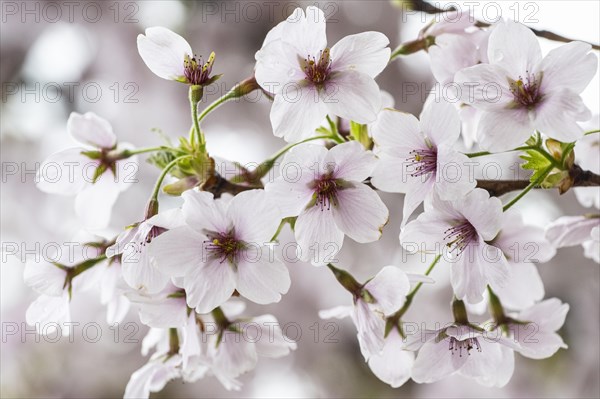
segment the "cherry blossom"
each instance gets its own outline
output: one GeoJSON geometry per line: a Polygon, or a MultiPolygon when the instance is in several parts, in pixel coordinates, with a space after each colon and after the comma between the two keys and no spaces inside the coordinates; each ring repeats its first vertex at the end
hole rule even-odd
{"type": "Polygon", "coordinates": [[[182,208],[185,224],[163,233],[152,240],[149,254],[155,259],[157,270],[170,277],[182,277],[188,305],[201,313],[207,313],[223,303],[237,290],[240,294],[248,299],[261,304],[276,302],[288,291],[290,284],[289,274],[283,262],[277,258],[268,245],[281,220],[279,211],[262,190],[252,190],[241,193],[231,199],[227,198],[214,199],[211,193],[189,190],[182,194],[184,201],[182,208]]]}
{"type": "Polygon", "coordinates": [[[587,216],[565,216],[561,217],[547,226],[546,231],[546,238],[557,248],[567,247],[579,245],[583,245],[585,255],[600,264],[599,254],[593,250],[598,247],[598,235],[600,228],[600,215],[589,215],[587,216]]]}
{"type": "Polygon", "coordinates": [[[90,112],[83,114],[72,112],[67,123],[67,130],[71,137],[82,146],[68,149],[58,152],[50,156],[42,163],[37,175],[37,187],[41,190],[48,193],[66,195],[76,195],[75,202],[75,212],[87,229],[100,229],[108,225],[112,208],[119,194],[129,188],[134,183],[137,170],[137,160],[136,155],[123,160],[122,150],[132,149],[131,145],[125,143],[117,144],[117,139],[109,122],[90,112]]]}
{"type": "Polygon", "coordinates": [[[403,247],[409,251],[433,251],[444,256],[441,264],[450,264],[452,273],[451,280],[455,295],[460,299],[466,298],[468,303],[477,303],[483,300],[483,294],[488,284],[495,289],[504,287],[508,279],[510,272],[506,258],[500,249],[487,243],[495,237],[500,229],[502,217],[502,205],[499,199],[494,197],[490,198],[488,193],[481,189],[474,189],[461,199],[454,201],[443,201],[434,195],[431,201],[425,201],[425,211],[417,219],[407,224],[401,231],[400,240],[403,247]]]}
{"type": "Polygon", "coordinates": [[[404,204],[402,226],[431,192],[435,191],[442,199],[450,200],[459,198],[475,187],[475,179],[468,173],[469,158],[454,150],[453,146],[460,133],[460,122],[458,114],[452,105],[443,100],[436,100],[435,96],[430,96],[424,107],[419,120],[412,115],[389,109],[384,110],[373,128],[373,137],[376,144],[379,163],[373,172],[371,182],[378,188],[385,191],[406,193],[404,204]]]}
{"type": "MultiPolygon", "coordinates": [[[[598,151],[600,147],[600,134],[596,133],[596,134],[587,135],[578,140],[575,147],[575,158],[577,165],[584,169],[600,175],[600,163],[598,159],[598,151]]],[[[600,188],[596,187],[574,187],[573,189],[580,204],[586,207],[595,207],[596,209],[600,209],[600,188]]],[[[596,122],[594,128],[598,130],[598,116],[596,115],[595,120],[596,122]]]]}
{"type": "Polygon", "coordinates": [[[489,64],[481,64],[464,69],[457,74],[456,81],[465,86],[463,93],[464,101],[483,111],[478,129],[478,141],[483,149],[491,151],[506,151],[521,145],[537,130],[560,141],[571,142],[582,136],[583,131],[576,122],[591,119],[591,114],[579,95],[595,75],[598,61],[596,55],[590,53],[591,48],[589,44],[574,41],[552,50],[543,58],[538,40],[530,29],[517,22],[507,21],[498,24],[490,35],[488,47],[489,64]]]}
{"type": "Polygon", "coordinates": [[[342,306],[318,312],[321,318],[343,318],[350,315],[358,331],[357,335],[361,350],[365,360],[369,360],[371,356],[379,354],[384,346],[385,317],[390,316],[401,308],[404,303],[410,287],[409,279],[405,273],[395,266],[386,266],[375,276],[353,294],[354,306],[342,306]]]}
{"type": "Polygon", "coordinates": [[[387,223],[389,212],[377,193],[362,182],[371,174],[376,162],[375,156],[369,151],[365,151],[362,145],[354,141],[338,145],[329,150],[321,146],[306,144],[296,146],[287,153],[281,165],[281,175],[267,185],[265,189],[275,203],[279,204],[283,217],[297,216],[295,227],[295,237],[298,244],[297,252],[300,259],[311,262],[315,265],[322,265],[333,261],[342,246],[345,234],[359,243],[376,241],[381,236],[383,226],[387,223]]]}
{"type": "Polygon", "coordinates": [[[381,106],[381,99],[378,86],[374,79],[387,65],[391,51],[388,47],[389,39],[379,32],[368,32],[347,36],[330,48],[327,45],[325,14],[319,8],[311,6],[304,11],[300,8],[269,32],[261,49],[256,54],[256,80],[264,90],[276,94],[270,115],[274,134],[290,142],[296,142],[311,135],[328,114],[365,124],[374,121],[381,106]]]}
{"type": "Polygon", "coordinates": [[[144,62],[153,73],[164,79],[177,81],[191,85],[206,86],[218,79],[219,75],[211,77],[212,67],[214,62],[215,54],[211,53],[207,61],[203,62],[202,58],[195,56],[189,44],[183,37],[164,27],[152,27],[146,29],[145,34],[138,35],[137,41],[138,51],[144,62]]]}

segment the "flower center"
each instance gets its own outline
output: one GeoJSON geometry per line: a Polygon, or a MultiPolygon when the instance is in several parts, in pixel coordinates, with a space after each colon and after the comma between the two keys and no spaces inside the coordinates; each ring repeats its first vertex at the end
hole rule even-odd
{"type": "Polygon", "coordinates": [[[240,252],[244,247],[244,243],[241,241],[236,239],[233,231],[226,233],[211,233],[207,234],[209,240],[204,241],[205,247],[208,253],[208,255],[214,259],[219,259],[220,263],[222,263],[226,260],[231,263],[235,263],[239,256],[240,252]]]}
{"type": "Polygon", "coordinates": [[[479,352],[483,351],[482,350],[477,338],[468,338],[462,341],[457,340],[455,337],[450,337],[449,349],[453,356],[455,352],[458,352],[460,357],[462,357],[462,353],[463,349],[466,350],[467,354],[470,355],[470,351],[474,348],[479,352]]]}
{"type": "Polygon", "coordinates": [[[519,76],[519,80],[515,81],[509,78],[510,89],[514,97],[514,101],[517,106],[529,109],[531,109],[541,101],[542,97],[540,90],[540,87],[542,75],[537,76],[526,71],[525,79],[521,76],[519,76]]]}
{"type": "Polygon", "coordinates": [[[327,48],[319,52],[319,57],[312,56],[308,55],[308,56],[304,61],[304,68],[306,79],[316,84],[320,84],[327,80],[329,74],[331,70],[331,64],[330,53],[328,48],[327,48]]]}
{"type": "Polygon", "coordinates": [[[205,64],[200,56],[200,59],[195,56],[191,58],[187,55],[185,56],[184,63],[184,75],[187,83],[194,85],[205,85],[209,81],[215,56],[214,51],[209,57],[208,61],[205,64]]]}
{"type": "Polygon", "coordinates": [[[477,233],[475,228],[471,224],[471,223],[465,220],[461,223],[455,226],[448,229],[444,232],[445,234],[444,241],[447,241],[446,245],[450,250],[451,252],[456,250],[458,255],[462,253],[467,246],[477,237],[477,233]]]}
{"type": "Polygon", "coordinates": [[[166,231],[168,230],[166,229],[161,227],[155,226],[153,226],[150,230],[146,236],[145,240],[144,240],[146,244],[148,244],[156,237],[166,231]]]}
{"type": "Polygon", "coordinates": [[[437,167],[437,149],[433,148],[412,150],[409,154],[410,155],[407,161],[410,162],[406,167],[411,169],[412,173],[410,174],[412,177],[416,177],[431,173],[436,171],[437,167]]]}
{"type": "Polygon", "coordinates": [[[316,199],[315,205],[321,207],[321,210],[324,210],[325,208],[330,209],[332,204],[337,207],[337,192],[339,188],[338,184],[334,178],[330,175],[324,175],[319,179],[314,182],[314,196],[316,199]]]}

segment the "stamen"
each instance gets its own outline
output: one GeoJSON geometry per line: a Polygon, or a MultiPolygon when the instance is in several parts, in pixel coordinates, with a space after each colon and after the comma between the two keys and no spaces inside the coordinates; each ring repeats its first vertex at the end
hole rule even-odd
{"type": "Polygon", "coordinates": [[[316,197],[316,201],[315,205],[321,207],[321,210],[328,209],[330,210],[332,203],[334,207],[337,206],[337,192],[339,188],[336,180],[329,175],[326,175],[317,180],[314,183],[314,196],[316,197]]]}
{"type": "Polygon", "coordinates": [[[445,236],[444,239],[449,241],[445,245],[452,251],[456,250],[458,255],[462,253],[469,244],[474,241],[477,236],[476,229],[466,220],[461,223],[444,231],[445,236]]]}
{"type": "Polygon", "coordinates": [[[206,84],[209,79],[211,74],[215,56],[214,51],[209,57],[208,61],[204,64],[202,58],[195,55],[191,58],[187,55],[185,56],[184,63],[184,75],[188,84],[195,85],[202,85],[206,84]]]}
{"type": "Polygon", "coordinates": [[[437,167],[437,150],[434,148],[429,148],[425,149],[420,149],[414,150],[410,152],[410,157],[406,159],[411,163],[407,165],[407,168],[411,168],[412,171],[411,176],[416,177],[431,173],[436,171],[437,167]]]}
{"type": "Polygon", "coordinates": [[[458,351],[460,357],[462,357],[462,350],[465,349],[470,357],[470,352],[474,347],[479,352],[483,351],[482,350],[477,338],[468,338],[462,341],[457,340],[455,337],[450,337],[449,345],[449,349],[453,355],[458,351]]]}
{"type": "Polygon", "coordinates": [[[519,80],[515,81],[509,79],[510,89],[514,97],[514,101],[517,106],[531,109],[541,101],[542,97],[540,90],[541,82],[541,73],[538,78],[535,74],[530,74],[528,70],[524,80],[522,76],[519,76],[519,80]]]}
{"type": "Polygon", "coordinates": [[[236,239],[233,231],[228,233],[207,233],[209,240],[204,241],[204,247],[208,254],[215,259],[219,259],[219,263],[223,263],[226,259],[231,263],[235,263],[238,259],[240,252],[244,247],[244,243],[236,239]]]}
{"type": "Polygon", "coordinates": [[[318,60],[316,57],[308,55],[304,62],[304,68],[306,79],[316,84],[320,84],[327,80],[328,77],[331,70],[331,64],[330,53],[328,48],[325,49],[321,51],[320,50],[318,60]]]}

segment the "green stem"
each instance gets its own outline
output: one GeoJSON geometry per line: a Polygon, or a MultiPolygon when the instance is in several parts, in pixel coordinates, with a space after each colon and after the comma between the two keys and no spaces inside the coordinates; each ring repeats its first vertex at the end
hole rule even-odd
{"type": "Polygon", "coordinates": [[[238,97],[236,88],[234,88],[216,100],[205,108],[197,118],[197,122],[201,122],[207,115],[222,104],[230,100],[238,97]]]}
{"type": "Polygon", "coordinates": [[[588,135],[596,133],[600,133],[600,129],[598,130],[593,130],[585,132],[584,135],[588,135]]]}
{"type": "Polygon", "coordinates": [[[197,109],[198,103],[195,101],[191,100],[191,106],[192,120],[194,125],[194,129],[200,148],[201,152],[204,152],[205,150],[206,145],[204,136],[201,130],[200,129],[198,118],[197,109]]]}
{"type": "MultiPolygon", "coordinates": [[[[468,153],[464,153],[467,157],[472,158],[483,156],[500,154],[505,152],[498,153],[492,153],[485,151],[481,151],[483,152],[468,153]]],[[[533,149],[537,149],[536,147],[528,146],[521,146],[523,147],[518,147],[514,149],[508,151],[504,151],[506,152],[523,151],[533,149]]]]}
{"type": "Polygon", "coordinates": [[[554,165],[552,165],[547,168],[544,171],[539,177],[532,182],[524,189],[512,200],[503,207],[503,211],[507,211],[510,208],[523,197],[531,190],[543,182],[547,175],[554,169],[554,165]]]}
{"type": "Polygon", "coordinates": [[[179,339],[178,335],[177,328],[169,328],[169,351],[168,353],[169,357],[175,355],[179,353],[179,339]]]}
{"type": "Polygon", "coordinates": [[[507,319],[504,313],[504,310],[499,298],[494,292],[490,286],[488,286],[489,299],[489,303],[490,311],[493,317],[495,322],[499,325],[505,324],[507,319]]]}
{"type": "Polygon", "coordinates": [[[164,179],[168,173],[177,163],[183,159],[191,157],[191,155],[185,155],[174,159],[168,163],[162,171],[157,180],[155,184],[151,198],[151,201],[156,201],[158,197],[159,191],[160,193],[160,188],[164,179]]]}
{"type": "Polygon", "coordinates": [[[337,268],[330,263],[327,265],[334,275],[340,284],[356,298],[360,296],[363,285],[358,282],[351,274],[341,269],[337,268]]]}
{"type": "MultiPolygon", "coordinates": [[[[406,301],[403,307],[399,311],[395,313],[392,317],[394,317],[398,320],[404,315],[411,305],[412,301],[414,297],[420,289],[423,284],[421,281],[415,287],[406,297],[406,301]]],[[[432,272],[434,268],[441,259],[442,255],[437,255],[426,271],[424,276],[428,276],[432,272]]]]}
{"type": "Polygon", "coordinates": [[[271,163],[275,163],[275,161],[285,154],[285,153],[293,148],[298,145],[311,141],[322,139],[326,140],[327,139],[333,139],[335,138],[331,135],[319,135],[321,136],[316,136],[305,139],[296,143],[291,144],[285,147],[278,152],[273,156],[264,162],[266,163],[270,162],[271,163]]]}
{"type": "Polygon", "coordinates": [[[127,149],[122,151],[121,155],[126,158],[131,156],[133,155],[146,153],[153,152],[161,151],[169,149],[169,147],[161,146],[157,147],[151,147],[143,148],[128,150],[127,149]]]}
{"type": "MultiPolygon", "coordinates": [[[[425,49],[432,43],[428,43],[428,38],[420,38],[415,40],[414,40],[401,44],[391,53],[390,57],[390,61],[392,61],[396,58],[402,55],[407,55],[412,54],[425,49]]],[[[433,40],[429,39],[430,42],[433,40]]]]}
{"type": "Polygon", "coordinates": [[[335,141],[339,144],[345,142],[344,138],[339,134],[339,131],[337,126],[330,117],[331,116],[327,115],[327,121],[328,121],[332,136],[331,135],[331,139],[335,141]]]}

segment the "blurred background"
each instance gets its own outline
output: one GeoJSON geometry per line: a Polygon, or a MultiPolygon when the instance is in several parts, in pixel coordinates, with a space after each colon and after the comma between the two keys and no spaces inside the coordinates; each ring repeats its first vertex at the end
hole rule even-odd
{"type": "MultiPolygon", "coordinates": [[[[218,54],[213,71],[225,76],[205,92],[204,106],[253,73],[254,55],[268,31],[291,13],[296,6],[319,5],[325,10],[329,45],[346,35],[374,29],[388,35],[392,48],[415,37],[433,16],[407,11],[388,1],[291,2],[281,1],[203,2],[173,1],[90,1],[86,2],[2,1],[0,80],[2,84],[1,123],[1,239],[2,243],[1,292],[2,344],[1,348],[1,397],[121,397],[130,375],[147,361],[140,353],[140,343],[146,332],[132,309],[121,326],[107,326],[97,292],[76,296],[72,302],[73,321],[96,325],[102,336],[76,328],[74,336],[54,342],[39,336],[24,324],[25,310],[37,295],[23,283],[23,265],[27,257],[44,251],[48,242],[67,243],[81,228],[74,215],[73,198],[44,194],[35,188],[35,169],[49,154],[74,144],[65,132],[69,112],[95,112],[111,122],[119,139],[141,147],[161,144],[161,134],[174,139],[187,133],[190,123],[186,86],[157,78],[146,67],[137,52],[136,37],[149,26],[162,25],[184,35],[198,55],[218,54]],[[18,245],[19,252],[7,251],[8,245],[18,245]]],[[[600,267],[584,257],[582,247],[560,249],[553,260],[539,267],[548,297],[557,297],[572,306],[561,334],[569,346],[548,360],[534,361],[518,356],[513,380],[503,389],[484,388],[459,376],[426,386],[410,382],[394,390],[374,377],[362,359],[351,320],[338,321],[333,328],[317,318],[318,310],[351,302],[350,296],[336,283],[328,270],[299,263],[289,264],[293,287],[279,304],[249,307],[247,315],[274,314],[282,324],[296,322],[302,335],[290,327],[288,334],[298,340],[298,350],[282,360],[261,359],[256,370],[243,377],[244,386],[240,392],[227,392],[213,377],[191,385],[174,380],[157,397],[600,397],[600,315],[600,267]]],[[[210,154],[241,162],[261,162],[286,143],[273,136],[269,120],[270,102],[255,98],[227,104],[203,121],[210,154]]],[[[600,43],[599,1],[470,2],[478,18],[492,23],[499,15],[581,40],[600,43]]],[[[346,239],[339,263],[363,281],[385,266],[393,263],[405,270],[423,272],[426,265],[417,257],[403,257],[398,242],[402,195],[381,194],[392,214],[381,241],[362,246],[346,239]]],[[[434,82],[424,52],[395,61],[378,77],[379,86],[394,95],[397,109],[417,114],[434,82]],[[406,82],[418,83],[418,93],[406,95],[406,82]]],[[[517,204],[527,222],[542,226],[562,215],[578,215],[592,211],[581,207],[572,192],[562,195],[535,191],[517,204]]],[[[451,321],[449,271],[439,267],[432,273],[438,284],[422,288],[408,315],[412,321],[443,322],[451,321]]],[[[139,183],[120,197],[114,209],[109,235],[140,219],[159,170],[142,161],[138,175],[139,183]]],[[[594,114],[599,114],[598,75],[582,96],[594,114]]],[[[544,52],[559,45],[540,38],[544,52]]],[[[510,165],[519,159],[506,155],[497,161],[510,165]]],[[[163,207],[178,206],[178,199],[165,198],[163,207]]],[[[280,239],[292,239],[288,229],[280,239]]]]}

